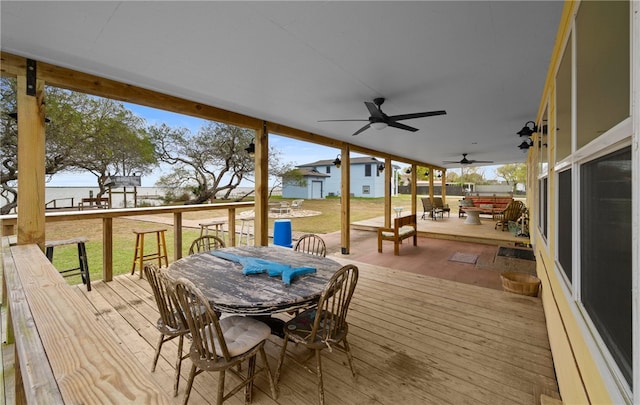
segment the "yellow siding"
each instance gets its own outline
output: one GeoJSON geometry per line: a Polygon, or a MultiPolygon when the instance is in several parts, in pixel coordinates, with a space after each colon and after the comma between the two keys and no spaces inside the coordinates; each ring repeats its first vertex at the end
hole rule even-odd
{"type": "Polygon", "coordinates": [[[554,240],[556,211],[555,174],[553,169],[555,132],[554,122],[556,117],[555,98],[555,73],[562,58],[562,51],[578,6],[577,2],[566,1],[544,90],[542,94],[537,123],[541,121],[542,116],[548,107],[549,128],[548,145],[550,154],[548,179],[549,183],[549,224],[548,241],[544,240],[538,229],[537,219],[538,203],[538,169],[537,165],[538,153],[547,153],[544,147],[538,152],[538,135],[534,139],[535,147],[529,149],[527,163],[529,168],[527,204],[530,208],[531,227],[530,231],[535,244],[537,260],[537,272],[542,281],[542,297],[556,373],[563,402],[567,404],[585,404],[589,403],[600,404],[612,403],[612,399],[608,391],[603,377],[596,364],[586,340],[585,332],[581,326],[571,296],[566,294],[562,286],[565,282],[560,279],[555,268],[554,240]]]}

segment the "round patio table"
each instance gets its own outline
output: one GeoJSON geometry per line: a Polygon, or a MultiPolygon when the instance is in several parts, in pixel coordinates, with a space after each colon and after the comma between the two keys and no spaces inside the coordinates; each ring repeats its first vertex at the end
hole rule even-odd
{"type": "Polygon", "coordinates": [[[316,269],[315,273],[306,274],[293,278],[290,284],[285,284],[280,276],[271,277],[266,273],[244,275],[242,264],[214,256],[209,252],[202,252],[182,258],[172,263],[167,270],[168,276],[174,280],[183,277],[194,283],[210,302],[214,310],[226,313],[249,315],[268,315],[306,308],[316,303],[328,281],[342,265],[331,259],[312,255],[277,246],[244,246],[219,249],[218,251],[238,256],[262,259],[295,267],[311,267],[316,269]]]}

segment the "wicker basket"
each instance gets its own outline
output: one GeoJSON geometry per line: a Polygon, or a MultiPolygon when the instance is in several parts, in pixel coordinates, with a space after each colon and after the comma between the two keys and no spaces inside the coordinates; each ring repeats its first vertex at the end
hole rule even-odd
{"type": "Polygon", "coordinates": [[[516,272],[501,272],[502,286],[504,291],[510,292],[518,294],[536,297],[538,296],[539,288],[541,282],[539,278],[528,274],[516,272]]]}

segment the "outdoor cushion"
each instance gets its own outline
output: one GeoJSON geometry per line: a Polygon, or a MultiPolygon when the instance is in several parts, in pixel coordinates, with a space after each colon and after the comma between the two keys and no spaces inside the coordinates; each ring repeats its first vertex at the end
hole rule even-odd
{"type": "Polygon", "coordinates": [[[402,226],[398,231],[399,236],[404,236],[413,233],[415,230],[416,229],[412,226],[402,226]]]}
{"type": "MultiPolygon", "coordinates": [[[[400,228],[399,227],[398,234],[400,237],[410,234],[415,231],[415,228],[411,226],[404,226],[400,228]]],[[[384,231],[383,230],[382,234],[384,237],[388,237],[390,238],[394,237],[394,232],[384,231]]]]}
{"type": "Polygon", "coordinates": [[[493,204],[481,204],[480,203],[479,208],[484,209],[493,209],[493,204]]]}
{"type": "MultiPolygon", "coordinates": [[[[249,317],[237,316],[224,317],[219,321],[229,353],[229,355],[233,357],[244,353],[269,337],[271,333],[270,327],[264,323],[249,317]]],[[[215,342],[216,355],[223,356],[215,331],[212,336],[215,342]]],[[[211,332],[207,325],[205,332],[208,336],[211,332]]]]}

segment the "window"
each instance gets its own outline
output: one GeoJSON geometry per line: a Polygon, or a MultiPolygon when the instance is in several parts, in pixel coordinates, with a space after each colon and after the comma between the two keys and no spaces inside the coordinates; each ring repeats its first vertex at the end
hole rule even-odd
{"type": "Polygon", "coordinates": [[[630,30],[629,19],[630,6],[628,1],[586,1],[581,3],[576,19],[576,77],[577,103],[576,107],[577,119],[577,147],[581,148],[629,116],[630,84],[630,30]]]}
{"type": "Polygon", "coordinates": [[[366,164],[365,167],[365,177],[371,177],[372,175],[372,165],[370,164],[366,164]]]}
{"type": "Polygon", "coordinates": [[[631,147],[621,150],[584,164],[581,168],[580,254],[581,264],[580,299],[591,320],[626,380],[632,386],[632,255],[631,192],[632,188],[631,147]]]}
{"type": "Polygon", "coordinates": [[[548,193],[547,186],[548,188],[548,178],[546,177],[539,180],[539,220],[538,222],[540,230],[544,237],[547,239],[548,211],[547,195],[548,193]]]}
{"type": "Polygon", "coordinates": [[[558,173],[558,237],[557,242],[558,260],[569,282],[572,282],[572,216],[574,211],[572,208],[572,188],[571,170],[566,170],[558,173]]]}
{"type": "Polygon", "coordinates": [[[331,172],[331,166],[326,166],[326,174],[330,174],[331,172]]]}
{"type": "Polygon", "coordinates": [[[363,185],[362,189],[362,193],[363,195],[367,195],[370,194],[370,186],[368,185],[363,185]]]}
{"type": "Polygon", "coordinates": [[[572,41],[570,37],[559,67],[556,79],[556,104],[557,106],[555,135],[556,149],[556,157],[555,161],[558,162],[569,156],[572,151],[571,142],[572,131],[571,120],[571,68],[572,46],[572,41]]]}

